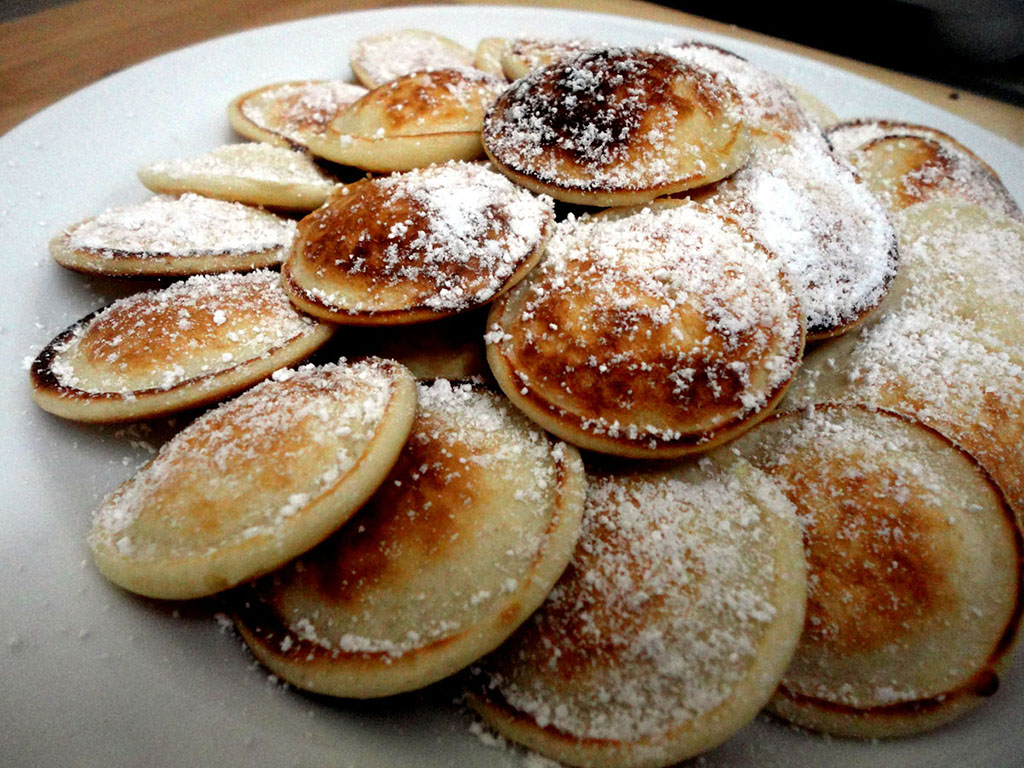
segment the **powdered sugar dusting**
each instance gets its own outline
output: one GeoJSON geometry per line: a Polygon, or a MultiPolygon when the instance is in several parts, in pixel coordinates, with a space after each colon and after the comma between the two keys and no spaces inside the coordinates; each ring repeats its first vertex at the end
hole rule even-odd
{"type": "Polygon", "coordinates": [[[597,476],[590,479],[584,516],[584,530],[569,568],[542,608],[508,644],[484,665],[491,687],[514,709],[529,716],[540,728],[553,728],[573,736],[636,743],[697,720],[727,700],[755,656],[759,637],[777,614],[772,595],[775,580],[769,519],[776,514],[791,514],[791,508],[765,478],[745,482],[705,460],[673,475],[597,476]]]}
{"type": "Polygon", "coordinates": [[[258,127],[274,132],[301,144],[308,132],[323,133],[342,107],[355,101],[367,93],[367,89],[357,85],[341,81],[324,81],[320,82],[285,83],[265,88],[247,97],[240,105],[241,114],[258,127]]]}
{"type": "Polygon", "coordinates": [[[295,235],[295,223],[249,206],[207,198],[192,193],[179,197],[157,196],[137,206],[112,208],[71,228],[68,233],[68,246],[73,249],[89,250],[108,257],[120,254],[188,256],[256,252],[289,247],[295,235]]]}
{"type": "Polygon", "coordinates": [[[249,273],[194,277],[159,290],[135,294],[111,304],[85,323],[78,324],[69,338],[58,346],[50,368],[61,385],[88,392],[117,392],[126,394],[147,389],[169,389],[190,380],[223,371],[259,357],[316,329],[317,323],[295,310],[280,287],[278,273],[266,270],[249,273]]]}
{"type": "Polygon", "coordinates": [[[333,182],[318,168],[308,155],[285,148],[259,142],[224,145],[202,155],[159,162],[146,167],[140,173],[167,175],[176,179],[185,179],[196,176],[205,176],[235,178],[280,184],[294,184],[311,185],[326,190],[333,186],[333,182]]]}
{"type": "Polygon", "coordinates": [[[457,68],[472,68],[474,61],[473,53],[459,45],[437,35],[419,30],[399,30],[394,32],[362,38],[354,46],[351,55],[353,66],[358,67],[375,87],[416,71],[457,68]]]}

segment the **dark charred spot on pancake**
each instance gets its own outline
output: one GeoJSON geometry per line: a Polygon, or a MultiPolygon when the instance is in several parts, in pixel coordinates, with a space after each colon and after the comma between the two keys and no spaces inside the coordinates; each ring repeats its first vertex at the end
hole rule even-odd
{"type": "Polygon", "coordinates": [[[952,558],[943,543],[942,523],[920,498],[928,492],[905,484],[906,480],[878,467],[869,472],[831,471],[824,477],[811,480],[791,461],[786,479],[790,497],[804,514],[809,502],[816,507],[805,533],[808,558],[809,588],[805,641],[827,645],[841,652],[867,652],[899,642],[909,627],[920,626],[934,616],[955,609],[956,596],[945,571],[952,558]]]}
{"type": "Polygon", "coordinates": [[[447,441],[440,442],[424,437],[430,430],[429,425],[418,430],[408,441],[396,465],[368,504],[330,540],[312,553],[304,567],[308,571],[314,571],[318,590],[334,603],[356,603],[363,599],[366,591],[381,581],[402,581],[412,576],[404,570],[427,559],[447,556],[445,551],[459,544],[461,511],[477,503],[478,490],[464,461],[470,456],[466,450],[447,441]]]}
{"type": "MultiPolygon", "coordinates": [[[[676,93],[674,87],[684,68],[673,58],[659,53],[616,49],[605,49],[587,52],[544,69],[520,81],[499,98],[485,123],[485,131],[495,138],[508,133],[526,133],[532,140],[529,146],[511,147],[513,154],[549,153],[561,160],[584,167],[609,165],[623,160],[636,149],[647,123],[648,113],[659,114],[669,106],[681,120],[695,108],[691,99],[676,93]]],[[[706,109],[708,105],[702,95],[700,105],[706,109]]]]}

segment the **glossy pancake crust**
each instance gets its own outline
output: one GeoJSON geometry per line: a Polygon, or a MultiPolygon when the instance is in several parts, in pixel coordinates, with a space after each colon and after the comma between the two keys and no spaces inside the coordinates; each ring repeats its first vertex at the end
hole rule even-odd
{"type": "Polygon", "coordinates": [[[282,270],[284,288],[299,307],[314,315],[342,324],[377,325],[420,322],[459,313],[489,302],[523,278],[539,258],[554,220],[553,200],[516,187],[508,179],[478,164],[453,163],[382,178],[360,181],[340,189],[326,205],[302,220],[294,246],[282,270]]]}
{"type": "Polygon", "coordinates": [[[863,119],[839,123],[828,130],[828,136],[837,152],[849,160],[883,203],[892,211],[897,211],[919,202],[948,198],[968,201],[1024,222],[1024,214],[993,169],[969,149],[944,132],[929,127],[895,121],[863,119]]]}
{"type": "Polygon", "coordinates": [[[474,160],[483,155],[480,133],[485,111],[507,84],[503,78],[478,70],[449,68],[414,72],[382,85],[341,110],[326,133],[308,137],[307,146],[316,155],[335,162],[377,172],[406,171],[452,160],[474,160]]]}
{"type": "Polygon", "coordinates": [[[179,197],[158,196],[136,206],[113,208],[70,227],[50,242],[50,253],[61,266],[83,273],[118,276],[172,277],[246,270],[277,265],[283,260],[295,236],[295,223],[260,209],[185,193],[179,197]]]}
{"type": "Polygon", "coordinates": [[[500,386],[510,399],[543,427],[583,448],[630,457],[663,458],[704,450],[747,429],[770,412],[798,367],[803,347],[801,310],[774,257],[731,223],[694,202],[657,210],[644,210],[624,218],[570,220],[559,225],[540,264],[527,278],[493,305],[487,335],[489,364],[500,386]]]}
{"type": "Polygon", "coordinates": [[[324,540],[353,514],[378,487],[398,457],[412,425],[416,407],[415,383],[408,371],[392,361],[371,360],[284,372],[204,415],[165,444],[158,455],[105,501],[94,517],[89,543],[97,566],[107,578],[126,589],[151,597],[177,599],[204,597],[272,571],[324,540]]]}
{"type": "Polygon", "coordinates": [[[609,48],[582,53],[518,80],[500,96],[488,113],[483,126],[484,145],[493,163],[518,183],[566,202],[600,206],[629,205],[711,182],[731,174],[746,161],[749,140],[739,113],[739,96],[726,79],[658,52],[627,48],[609,48]]]}
{"type": "Polygon", "coordinates": [[[139,170],[138,177],[146,187],[157,193],[176,194],[191,192],[218,199],[296,211],[309,211],[322,204],[334,186],[334,182],[304,153],[261,142],[225,145],[198,156],[154,163],[139,170]]]}
{"type": "Polygon", "coordinates": [[[264,270],[243,275],[234,273],[212,276],[197,276],[162,289],[130,295],[86,317],[57,336],[39,354],[31,366],[33,398],[40,407],[62,417],[86,422],[117,422],[148,418],[215,402],[256,383],[278,369],[301,361],[331,338],[333,327],[298,312],[280,289],[278,273],[264,270]]]}
{"type": "Polygon", "coordinates": [[[496,647],[541,603],[569,561],[580,529],[585,479],[578,452],[544,434],[495,393],[478,387],[441,380],[419,386],[419,408],[412,433],[396,466],[367,506],[332,538],[293,565],[232,596],[238,628],[255,655],[276,674],[303,689],[345,697],[384,696],[418,688],[452,674],[496,647]]]}
{"type": "Polygon", "coordinates": [[[364,96],[368,91],[361,86],[341,81],[295,81],[268,85],[244,93],[233,99],[228,108],[228,118],[233,128],[244,137],[289,148],[305,147],[307,136],[324,133],[342,107],[364,96]]]}
{"type": "Polygon", "coordinates": [[[813,410],[785,413],[765,422],[734,443],[734,449],[777,480],[805,523],[809,591],[806,623],[801,643],[770,708],[798,724],[844,736],[891,737],[924,731],[947,722],[996,692],[999,676],[1016,641],[1022,606],[1021,581],[1024,550],[1016,521],[997,486],[972,458],[935,431],[894,413],[846,406],[821,406],[813,410]]]}
{"type": "Polygon", "coordinates": [[[773,693],[795,648],[804,619],[805,583],[801,538],[792,507],[763,474],[725,451],[658,472],[592,475],[589,480],[583,532],[570,565],[544,605],[506,644],[482,662],[470,691],[470,704],[500,733],[564,764],[613,768],[669,765],[716,746],[750,721],[773,693]]]}

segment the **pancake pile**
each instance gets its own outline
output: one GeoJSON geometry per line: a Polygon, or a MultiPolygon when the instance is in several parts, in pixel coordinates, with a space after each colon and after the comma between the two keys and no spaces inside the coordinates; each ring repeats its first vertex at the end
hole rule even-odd
{"type": "Polygon", "coordinates": [[[176,434],[96,510],[87,543],[99,572],[120,588],[160,600],[217,597],[255,658],[294,688],[341,698],[388,697],[450,680],[480,720],[508,740],[568,765],[612,767],[666,766],[721,745],[763,710],[812,730],[853,738],[896,737],[941,727],[994,694],[1009,674],[1021,618],[1024,500],[1024,229],[1020,209],[990,166],[940,130],[883,119],[840,120],[773,74],[722,48],[688,40],[631,48],[580,39],[484,38],[474,50],[426,30],[382,30],[349,50],[353,75],[254,85],[228,104],[229,124],[248,141],[141,169],[138,177],[159,196],[77,221],[49,243],[54,262],[71,271],[120,279],[120,298],[69,326],[38,353],[29,371],[34,401],[59,418],[101,424],[175,415],[176,434]],[[179,278],[156,286],[127,278],[179,278]]]}

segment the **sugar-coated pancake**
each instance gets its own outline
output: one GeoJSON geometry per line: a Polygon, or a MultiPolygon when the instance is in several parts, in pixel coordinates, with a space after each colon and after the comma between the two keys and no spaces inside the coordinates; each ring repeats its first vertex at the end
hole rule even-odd
{"type": "Polygon", "coordinates": [[[1024,228],[1014,220],[962,202],[947,200],[913,206],[894,218],[901,237],[902,263],[892,296],[881,308],[879,316],[863,327],[810,353],[787,394],[783,407],[794,408],[830,400],[867,403],[907,413],[945,434],[975,457],[1003,489],[1012,508],[1024,516],[1024,458],[1019,447],[1024,443],[1024,321],[1019,312],[1024,293],[1024,228]]]}
{"type": "Polygon", "coordinates": [[[295,236],[295,222],[253,207],[190,194],[178,197],[158,196],[138,205],[113,208],[73,225],[49,242],[50,253],[61,266],[80,272],[103,275],[165,277],[247,270],[278,265],[283,260],[295,236]]]}
{"type": "Polygon", "coordinates": [[[143,184],[154,192],[168,194],[194,193],[223,200],[297,211],[310,211],[325,201],[335,184],[305,153],[262,142],[251,142],[222,146],[198,156],[158,162],[140,169],[138,175],[143,184]]]}
{"type": "Polygon", "coordinates": [[[771,411],[799,365],[803,347],[802,311],[775,258],[732,223],[693,201],[672,207],[643,210],[623,218],[570,219],[558,225],[540,264],[522,282],[493,304],[488,329],[488,362],[500,386],[510,399],[543,427],[574,444],[595,451],[640,458],[667,458],[709,448],[741,432],[771,411]]]}
{"type": "Polygon", "coordinates": [[[31,367],[33,398],[41,408],[64,418],[90,422],[119,422],[153,417],[208,404],[232,395],[270,375],[277,369],[300,362],[327,341],[335,329],[296,310],[282,290],[277,273],[265,270],[245,274],[229,273],[211,276],[195,276],[162,289],[133,294],[85,317],[57,336],[38,354],[31,367]]]}
{"type": "Polygon", "coordinates": [[[413,423],[416,407],[416,385],[409,372],[395,362],[371,358],[351,363],[279,371],[269,380],[203,415],[164,445],[156,457],[106,499],[94,517],[89,543],[99,571],[119,586],[149,597],[176,599],[196,598],[219,592],[277,569],[326,539],[372,495],[398,458],[413,423]]]}
{"type": "Polygon", "coordinates": [[[579,39],[516,38],[508,41],[507,49],[502,52],[501,61],[502,71],[509,80],[516,80],[533,72],[589,50],[606,46],[593,40],[579,39]]]}
{"type": "Polygon", "coordinates": [[[811,134],[824,144],[820,129],[787,84],[775,75],[760,68],[734,53],[707,43],[692,41],[662,44],[659,50],[693,66],[697,66],[725,77],[735,87],[740,98],[743,120],[755,145],[772,146],[787,142],[795,134],[811,134]]]}
{"type": "Polygon", "coordinates": [[[474,64],[474,53],[458,43],[433,32],[416,29],[403,29],[360,38],[355,44],[350,55],[350,62],[354,73],[361,83],[371,90],[400,77],[417,71],[456,68],[471,68],[474,64]]]}
{"type": "Polygon", "coordinates": [[[883,207],[845,162],[833,156],[819,134],[796,132],[785,143],[770,147],[762,145],[745,168],[723,181],[697,192],[698,198],[730,215],[779,256],[805,308],[809,341],[826,338],[850,331],[880,305],[897,271],[898,253],[896,235],[883,207]]]}
{"type": "Polygon", "coordinates": [[[517,183],[565,202],[599,206],[629,205],[712,182],[731,174],[745,162],[749,145],[736,91],[725,78],[662,53],[636,48],[606,48],[588,51],[535,72],[513,83],[488,111],[483,128],[483,143],[490,159],[517,183]]]}
{"type": "Polygon", "coordinates": [[[566,567],[579,534],[585,487],[583,467],[577,451],[540,431],[496,393],[470,384],[439,381],[419,385],[419,407],[412,433],[397,464],[370,502],[331,539],[293,564],[232,596],[237,626],[256,657],[283,679],[306,690],[346,697],[378,697],[419,688],[455,673],[497,646],[537,608],[566,567]]]}
{"type": "Polygon", "coordinates": [[[383,325],[419,322],[458,313],[488,303],[524,277],[539,258],[555,218],[551,198],[536,196],[480,164],[450,163],[386,177],[362,180],[339,189],[325,205],[299,222],[295,244],[282,270],[283,283],[292,300],[305,311],[333,322],[357,325],[383,325]]]}
{"type": "Polygon", "coordinates": [[[830,105],[816,94],[792,83],[788,83],[788,87],[809,117],[824,131],[839,122],[839,118],[830,105]]]}
{"type": "Polygon", "coordinates": [[[842,122],[829,128],[828,135],[837,153],[847,158],[883,202],[894,212],[919,202],[951,197],[972,202],[1024,222],[1024,214],[995,171],[973,152],[948,134],[930,127],[887,120],[862,119],[842,122]]]}
{"type": "Polygon", "coordinates": [[[341,109],[325,133],[308,137],[307,146],[317,156],[339,163],[377,172],[406,171],[452,160],[473,160],[483,156],[480,133],[485,111],[507,84],[503,77],[472,69],[449,69],[415,71],[377,87],[361,98],[341,109]]]}
{"type": "Polygon", "coordinates": [[[803,637],[770,709],[802,726],[846,736],[893,738],[941,726],[996,693],[1017,638],[1021,615],[1024,550],[1018,525],[999,488],[968,454],[942,435],[910,419],[874,408],[832,405],[781,414],[759,425],[731,447],[771,476],[795,506],[804,526],[808,566],[808,607],[803,637]]]}
{"type": "Polygon", "coordinates": [[[342,107],[360,98],[368,92],[364,87],[339,80],[325,81],[313,80],[309,81],[294,81],[267,85],[244,93],[232,100],[228,107],[229,122],[239,134],[251,140],[265,142],[289,148],[306,146],[308,135],[323,133],[342,107]]]}
{"type": "Polygon", "coordinates": [[[804,621],[805,579],[801,537],[792,506],[765,475],[724,450],[656,472],[590,475],[582,533],[571,564],[543,606],[508,642],[480,663],[468,700],[487,722],[503,735],[563,764],[611,768],[669,765],[716,746],[751,721],[773,693],[796,647],[804,621]]]}

